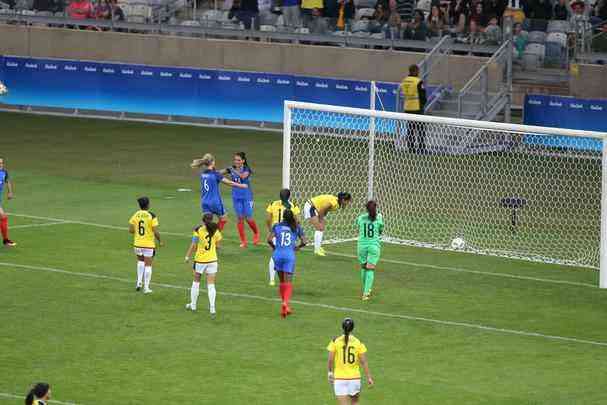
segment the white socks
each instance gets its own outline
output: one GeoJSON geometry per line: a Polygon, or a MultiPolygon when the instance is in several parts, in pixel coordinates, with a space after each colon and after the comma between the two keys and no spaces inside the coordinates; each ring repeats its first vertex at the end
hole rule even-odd
{"type": "Polygon", "coordinates": [[[272,282],[275,280],[275,276],[276,274],[274,261],[272,257],[271,256],[269,263],[269,269],[268,267],[269,273],[269,281],[272,282]]]}
{"type": "Polygon", "coordinates": [[[139,287],[141,287],[143,283],[144,267],[145,265],[143,261],[137,261],[137,282],[136,286],[139,287]]]}
{"type": "Polygon", "coordinates": [[[150,266],[145,266],[144,269],[144,291],[146,291],[150,290],[150,285],[152,274],[152,267],[150,266]]]}
{"type": "Polygon", "coordinates": [[[198,302],[200,284],[199,282],[193,281],[191,289],[191,306],[192,310],[195,310],[197,306],[197,300],[198,302]]]}
{"type": "Polygon", "coordinates": [[[314,234],[314,251],[316,252],[320,250],[322,242],[323,236],[323,232],[321,231],[315,231],[314,234]]]}
{"type": "Polygon", "coordinates": [[[216,293],[215,284],[208,284],[207,287],[209,302],[209,309],[211,314],[213,314],[216,312],[215,309],[215,303],[216,293]]]}

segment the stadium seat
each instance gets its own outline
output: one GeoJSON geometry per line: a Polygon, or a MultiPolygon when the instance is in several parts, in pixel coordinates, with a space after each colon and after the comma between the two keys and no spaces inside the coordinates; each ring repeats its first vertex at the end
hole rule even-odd
{"type": "Polygon", "coordinates": [[[126,10],[122,10],[125,12],[127,21],[135,23],[147,23],[152,17],[152,11],[151,7],[147,4],[141,3],[129,3],[128,7],[129,13],[127,14],[126,10]]]}
{"type": "Polygon", "coordinates": [[[555,20],[548,22],[547,33],[566,33],[570,31],[571,31],[571,26],[569,22],[570,21],[556,20],[555,20]]]}
{"type": "Polygon", "coordinates": [[[566,34],[562,32],[550,32],[546,37],[546,41],[545,39],[546,44],[549,43],[557,43],[561,45],[562,47],[566,48],[567,46],[567,34],[566,34]]]}
{"type": "Polygon", "coordinates": [[[531,43],[524,49],[523,55],[523,65],[524,69],[529,70],[535,70],[543,64],[543,60],[545,55],[545,47],[543,44],[531,43]]]}
{"type": "Polygon", "coordinates": [[[376,2],[375,0],[354,0],[354,2],[356,9],[365,8],[370,8],[374,9],[376,2]]]}
{"type": "Polygon", "coordinates": [[[298,34],[310,34],[310,30],[308,28],[304,27],[299,27],[295,29],[295,33],[298,34]]]}
{"type": "Polygon", "coordinates": [[[566,55],[567,49],[558,42],[545,42],[545,52],[544,65],[552,67],[564,67],[566,64],[566,55]]]}
{"type": "Polygon", "coordinates": [[[269,12],[260,12],[259,15],[259,25],[268,25],[275,26],[278,18],[276,14],[269,12]]]}
{"type": "Polygon", "coordinates": [[[361,8],[356,10],[355,18],[356,20],[360,20],[363,18],[369,18],[369,19],[373,17],[375,10],[371,8],[361,8]]]}
{"type": "Polygon", "coordinates": [[[370,29],[369,30],[370,24],[368,20],[361,20],[359,21],[355,21],[352,25],[351,31],[354,33],[363,32],[369,33],[370,29]]]}
{"type": "Polygon", "coordinates": [[[530,31],[528,35],[528,42],[534,44],[543,44],[546,40],[546,33],[541,31],[530,31]]]}
{"type": "Polygon", "coordinates": [[[273,25],[267,25],[263,24],[265,25],[260,25],[260,26],[259,30],[263,32],[276,32],[277,30],[275,26],[273,25]]]}

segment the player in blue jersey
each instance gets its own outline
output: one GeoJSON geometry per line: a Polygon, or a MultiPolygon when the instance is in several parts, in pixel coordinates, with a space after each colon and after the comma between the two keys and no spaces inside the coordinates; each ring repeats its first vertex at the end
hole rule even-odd
{"type": "Polygon", "coordinates": [[[3,158],[0,158],[0,231],[2,235],[4,245],[12,247],[17,244],[9,239],[8,230],[8,217],[3,209],[2,200],[4,187],[6,186],[7,190],[7,199],[13,199],[13,186],[10,180],[8,172],[5,167],[3,158]]]}
{"type": "Polygon", "coordinates": [[[201,159],[196,159],[191,163],[190,167],[200,169],[201,199],[201,208],[203,214],[213,214],[219,216],[218,227],[221,232],[227,221],[227,217],[221,196],[219,186],[220,183],[243,189],[248,188],[247,184],[236,183],[223,177],[228,171],[217,171],[215,165],[215,157],[207,152],[201,159]]]}
{"type": "Polygon", "coordinates": [[[275,265],[275,269],[279,276],[280,281],[279,292],[282,300],[281,311],[281,316],[284,318],[292,313],[289,304],[292,293],[292,279],[295,268],[295,252],[305,246],[307,242],[302,229],[291,210],[285,210],[283,214],[283,221],[274,225],[267,239],[268,243],[274,250],[272,257],[275,265]],[[300,241],[299,245],[295,245],[298,238],[300,241]]]}
{"type": "Polygon", "coordinates": [[[253,217],[253,197],[250,182],[252,171],[248,164],[245,152],[238,152],[234,154],[233,167],[226,169],[231,176],[231,180],[235,183],[245,184],[249,187],[245,189],[236,187],[232,187],[232,197],[234,210],[238,218],[237,227],[239,235],[241,248],[246,248],[248,244],[244,224],[245,219],[253,232],[253,245],[259,245],[259,229],[253,217]]]}

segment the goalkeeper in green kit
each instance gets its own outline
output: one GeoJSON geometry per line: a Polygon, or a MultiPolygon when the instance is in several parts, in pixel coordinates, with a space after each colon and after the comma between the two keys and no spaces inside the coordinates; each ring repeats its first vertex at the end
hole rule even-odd
{"type": "Polygon", "coordinates": [[[359,232],[357,249],[359,262],[361,266],[362,296],[363,301],[369,300],[373,285],[375,269],[380,257],[381,249],[381,242],[380,238],[383,232],[384,226],[382,215],[377,212],[377,203],[372,200],[367,202],[366,207],[367,213],[359,216],[356,221],[359,232]]]}

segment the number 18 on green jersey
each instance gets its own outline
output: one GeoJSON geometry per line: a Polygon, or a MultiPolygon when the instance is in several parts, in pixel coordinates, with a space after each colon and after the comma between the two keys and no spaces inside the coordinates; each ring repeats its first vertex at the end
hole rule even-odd
{"type": "Polygon", "coordinates": [[[380,245],[381,241],[381,236],[383,232],[384,226],[383,218],[382,214],[378,213],[374,221],[368,216],[370,215],[366,213],[362,214],[358,217],[356,222],[358,227],[359,232],[358,243],[360,245],[380,245]]]}

